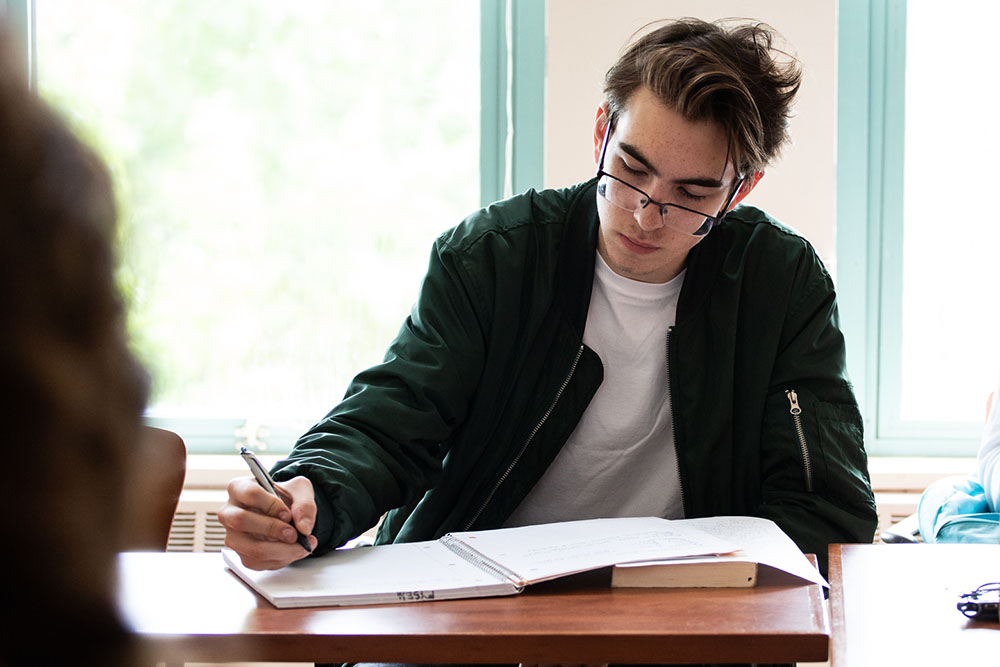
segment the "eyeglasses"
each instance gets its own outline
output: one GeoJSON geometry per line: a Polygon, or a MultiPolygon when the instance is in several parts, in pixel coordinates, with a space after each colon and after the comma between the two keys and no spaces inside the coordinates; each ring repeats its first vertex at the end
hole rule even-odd
{"type": "Polygon", "coordinates": [[[633,213],[651,205],[658,207],[664,225],[692,236],[700,237],[708,234],[716,223],[724,217],[746,177],[740,176],[725,203],[716,215],[703,213],[676,203],[655,201],[643,191],[622,179],[603,170],[606,152],[610,136],[612,122],[609,119],[605,132],[604,141],[597,171],[598,178],[597,192],[611,204],[633,213]]]}

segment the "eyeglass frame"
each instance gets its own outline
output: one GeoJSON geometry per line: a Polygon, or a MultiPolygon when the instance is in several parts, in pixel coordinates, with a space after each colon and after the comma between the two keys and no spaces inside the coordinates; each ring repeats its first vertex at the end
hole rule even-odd
{"type": "MultiPolygon", "coordinates": [[[[597,179],[605,176],[616,181],[637,192],[645,199],[645,203],[630,211],[634,213],[645,208],[651,204],[658,206],[660,210],[660,217],[664,224],[672,229],[697,237],[702,237],[708,234],[715,225],[719,221],[725,216],[746,179],[746,175],[739,176],[731,193],[717,215],[713,216],[672,202],[660,202],[653,199],[646,193],[637,187],[626,181],[605,171],[603,167],[614,118],[608,120],[604,135],[602,149],[597,171],[597,179]],[[694,232],[687,232],[670,223],[666,213],[667,206],[679,209],[705,217],[704,223],[694,232]]],[[[630,210],[611,202],[598,188],[598,193],[611,204],[623,210],[630,210]]]]}

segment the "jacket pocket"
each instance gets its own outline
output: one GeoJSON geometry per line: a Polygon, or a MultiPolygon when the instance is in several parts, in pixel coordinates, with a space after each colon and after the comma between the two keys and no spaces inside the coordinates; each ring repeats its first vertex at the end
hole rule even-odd
{"type": "Polygon", "coordinates": [[[866,507],[873,501],[864,446],[862,420],[855,404],[823,401],[808,388],[790,387],[785,391],[786,424],[794,435],[807,491],[819,494],[844,507],[866,507]]]}
{"type": "Polygon", "coordinates": [[[857,511],[866,511],[874,508],[874,500],[869,477],[867,457],[864,447],[863,428],[861,417],[856,405],[816,401],[815,408],[817,415],[816,427],[825,467],[823,483],[826,495],[846,508],[853,508],[857,511]]]}
{"type": "Polygon", "coordinates": [[[813,493],[850,505],[865,505],[871,498],[860,413],[854,403],[823,401],[811,386],[787,385],[769,395],[762,444],[762,471],[765,481],[770,487],[765,495],[765,501],[773,500],[773,495],[790,491],[813,493]]]}

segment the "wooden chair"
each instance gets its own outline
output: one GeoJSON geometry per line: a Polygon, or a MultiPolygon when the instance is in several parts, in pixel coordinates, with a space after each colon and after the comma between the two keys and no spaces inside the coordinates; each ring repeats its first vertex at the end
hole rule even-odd
{"type": "Polygon", "coordinates": [[[141,439],[138,444],[132,471],[127,482],[123,550],[140,551],[166,551],[171,526],[184,481],[186,470],[186,448],[182,438],[174,432],[158,428],[144,426],[141,439]]]}

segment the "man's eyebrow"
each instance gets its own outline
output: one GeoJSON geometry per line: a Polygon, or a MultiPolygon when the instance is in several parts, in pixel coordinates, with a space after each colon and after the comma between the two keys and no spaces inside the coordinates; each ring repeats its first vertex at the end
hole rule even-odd
{"type": "MultiPolygon", "coordinates": [[[[619,142],[619,146],[621,150],[640,163],[654,176],[659,177],[660,173],[636,146],[626,142],[619,142]]],[[[676,182],[680,184],[691,185],[709,188],[720,188],[724,185],[720,179],[704,177],[679,178],[676,182]]]]}
{"type": "Polygon", "coordinates": [[[633,145],[626,142],[619,142],[619,146],[623,152],[627,153],[634,159],[639,162],[654,176],[660,176],[659,171],[652,164],[642,153],[638,148],[633,145]]]}
{"type": "Polygon", "coordinates": [[[717,179],[711,178],[705,178],[693,177],[695,178],[680,179],[676,182],[680,184],[691,185],[709,188],[713,188],[717,189],[723,187],[723,182],[717,179]]]}

